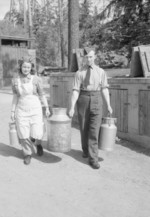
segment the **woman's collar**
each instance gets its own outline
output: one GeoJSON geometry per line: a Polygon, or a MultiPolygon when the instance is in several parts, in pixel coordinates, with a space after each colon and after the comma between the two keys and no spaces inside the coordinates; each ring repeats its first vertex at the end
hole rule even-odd
{"type": "Polygon", "coordinates": [[[27,75],[21,74],[22,79],[23,78],[26,78],[31,79],[31,74],[30,73],[27,75]]]}

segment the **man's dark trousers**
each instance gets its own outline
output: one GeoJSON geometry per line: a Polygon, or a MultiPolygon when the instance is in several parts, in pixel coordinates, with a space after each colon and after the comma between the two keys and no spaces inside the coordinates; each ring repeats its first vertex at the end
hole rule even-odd
{"type": "Polygon", "coordinates": [[[102,101],[101,92],[99,91],[81,91],[77,102],[77,106],[79,123],[80,128],[81,138],[82,148],[83,152],[89,156],[89,160],[91,163],[96,162],[98,162],[98,143],[99,131],[101,123],[102,115],[102,101]]]}

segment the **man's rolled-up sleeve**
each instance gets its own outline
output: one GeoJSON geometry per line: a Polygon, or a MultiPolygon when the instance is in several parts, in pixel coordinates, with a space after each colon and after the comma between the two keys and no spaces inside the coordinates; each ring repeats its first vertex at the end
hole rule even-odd
{"type": "Polygon", "coordinates": [[[102,76],[102,88],[108,88],[109,86],[107,76],[105,72],[106,71],[103,71],[102,76]]]}
{"type": "Polygon", "coordinates": [[[71,89],[78,91],[80,91],[81,84],[81,80],[80,73],[81,72],[77,71],[74,78],[73,84],[73,88],[71,89]]]}

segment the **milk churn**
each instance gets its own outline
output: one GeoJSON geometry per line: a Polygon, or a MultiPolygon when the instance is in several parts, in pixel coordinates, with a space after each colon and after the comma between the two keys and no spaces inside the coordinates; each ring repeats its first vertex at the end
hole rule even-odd
{"type": "Polygon", "coordinates": [[[112,151],[114,148],[116,136],[117,130],[117,128],[115,124],[117,120],[116,118],[108,117],[103,117],[102,119],[102,123],[100,128],[99,141],[99,147],[101,150],[112,151]]]}
{"type": "Polygon", "coordinates": [[[9,125],[9,134],[10,144],[11,146],[15,146],[19,145],[19,141],[16,128],[16,123],[14,122],[10,122],[9,125]]]}
{"type": "Polygon", "coordinates": [[[56,152],[66,152],[70,151],[71,147],[71,119],[68,117],[66,108],[52,108],[52,115],[47,121],[47,127],[48,141],[48,145],[47,143],[48,150],[56,152]]]}

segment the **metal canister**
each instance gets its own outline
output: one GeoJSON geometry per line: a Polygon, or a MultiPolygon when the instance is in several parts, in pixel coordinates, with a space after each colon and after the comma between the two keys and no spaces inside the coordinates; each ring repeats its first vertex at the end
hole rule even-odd
{"type": "Polygon", "coordinates": [[[117,128],[115,124],[116,124],[117,120],[116,118],[108,117],[103,117],[102,119],[102,123],[100,128],[99,141],[99,148],[102,150],[108,151],[112,151],[114,149],[115,143],[116,138],[117,128]]]}
{"type": "Polygon", "coordinates": [[[17,133],[16,124],[15,122],[11,122],[10,124],[9,122],[9,136],[10,144],[11,146],[15,146],[19,145],[19,141],[17,133]]]}
{"type": "Polygon", "coordinates": [[[70,151],[71,147],[71,120],[67,114],[67,108],[52,108],[52,115],[47,121],[47,127],[48,141],[48,145],[47,143],[48,150],[56,152],[66,152],[70,151]]]}

